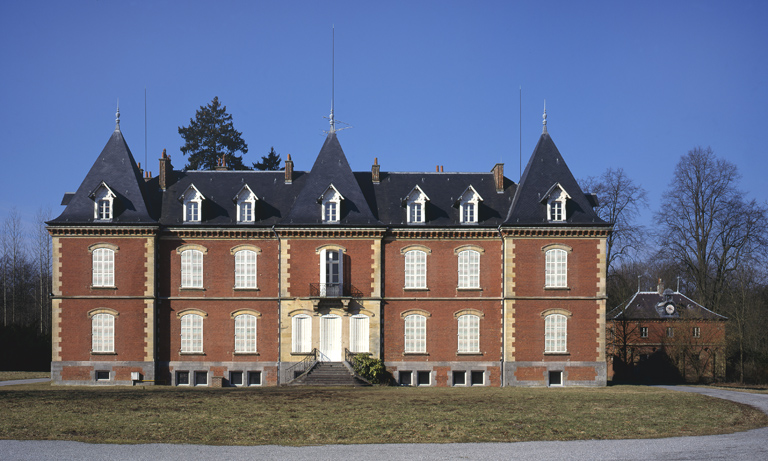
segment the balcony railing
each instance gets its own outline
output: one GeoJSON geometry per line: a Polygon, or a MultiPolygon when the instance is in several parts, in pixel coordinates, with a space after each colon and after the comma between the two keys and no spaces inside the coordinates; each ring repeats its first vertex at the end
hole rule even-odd
{"type": "Polygon", "coordinates": [[[310,283],[310,297],[333,298],[349,297],[356,298],[362,297],[362,292],[350,284],[338,283],[310,283]]]}

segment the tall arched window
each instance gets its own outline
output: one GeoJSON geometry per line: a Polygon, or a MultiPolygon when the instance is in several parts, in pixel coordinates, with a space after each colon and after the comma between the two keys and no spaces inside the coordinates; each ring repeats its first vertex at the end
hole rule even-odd
{"type": "Polygon", "coordinates": [[[469,314],[467,315],[463,315],[458,318],[458,353],[479,353],[480,349],[479,342],[479,336],[480,332],[479,323],[479,317],[476,315],[469,314]]]}
{"type": "Polygon", "coordinates": [[[114,334],[115,316],[107,313],[99,313],[92,316],[92,352],[97,353],[115,353],[114,342],[114,334]]]}
{"type": "Polygon", "coordinates": [[[203,255],[202,251],[189,249],[181,252],[181,288],[203,288],[203,255]]]}
{"type": "Polygon", "coordinates": [[[92,255],[92,285],[95,287],[114,287],[114,252],[112,249],[104,248],[98,248],[93,250],[92,255]]]}
{"type": "Polygon", "coordinates": [[[405,253],[405,288],[427,288],[426,279],[426,252],[419,250],[410,250],[405,253]]]}
{"type": "Polygon", "coordinates": [[[203,316],[196,314],[186,314],[181,317],[181,353],[203,353],[203,316]]]}
{"type": "Polygon", "coordinates": [[[419,314],[412,314],[405,317],[405,353],[426,353],[426,317],[419,314]]]}
{"type": "Polygon", "coordinates": [[[235,288],[257,288],[257,252],[250,250],[240,250],[235,253],[235,288]]]}
{"type": "Polygon", "coordinates": [[[464,250],[458,253],[458,288],[480,288],[479,278],[480,266],[479,267],[480,253],[474,250],[464,250]]]}
{"type": "Polygon", "coordinates": [[[311,317],[305,314],[300,314],[292,317],[292,352],[297,353],[307,353],[311,352],[312,348],[311,338],[312,334],[311,330],[312,326],[311,317]]]}
{"type": "Polygon", "coordinates": [[[567,352],[567,319],[565,315],[559,314],[550,314],[545,317],[545,353],[563,353],[567,352]]]}
{"type": "Polygon", "coordinates": [[[350,351],[354,353],[365,353],[369,352],[369,316],[358,314],[350,317],[350,351]]]}
{"type": "Polygon", "coordinates": [[[235,317],[235,352],[242,353],[257,353],[257,319],[255,315],[247,314],[242,314],[235,317]]]}
{"type": "Polygon", "coordinates": [[[567,252],[562,249],[551,249],[546,251],[545,256],[546,261],[545,274],[545,287],[558,288],[567,287],[567,252]]]}

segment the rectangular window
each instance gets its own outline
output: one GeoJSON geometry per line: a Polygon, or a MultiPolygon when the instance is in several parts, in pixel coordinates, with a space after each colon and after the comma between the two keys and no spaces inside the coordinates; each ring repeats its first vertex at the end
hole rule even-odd
{"type": "Polygon", "coordinates": [[[114,252],[112,249],[104,248],[96,248],[92,254],[92,285],[95,287],[114,287],[114,252]]]}
{"type": "Polygon", "coordinates": [[[641,338],[647,338],[648,336],[648,327],[640,327],[640,334],[641,338]]]}
{"type": "Polygon", "coordinates": [[[413,202],[409,206],[409,222],[414,223],[420,223],[424,222],[423,217],[423,203],[413,202]]]}
{"type": "Polygon", "coordinates": [[[111,213],[110,201],[107,199],[100,199],[99,202],[99,208],[98,219],[103,220],[109,220],[112,218],[111,213]]]}
{"type": "Polygon", "coordinates": [[[552,288],[562,288],[567,287],[567,251],[560,249],[552,249],[547,251],[546,250],[545,259],[545,286],[552,288]]]}
{"type": "Polygon", "coordinates": [[[480,254],[478,251],[470,250],[464,250],[459,253],[458,258],[458,288],[479,288],[480,254]]]}
{"type": "Polygon", "coordinates": [[[324,218],[325,222],[333,223],[338,221],[338,216],[337,203],[333,201],[329,201],[325,203],[325,213],[324,218]]]}
{"type": "Polygon", "coordinates": [[[190,384],[189,375],[189,371],[177,371],[176,374],[176,385],[188,385],[190,384]]]}
{"type": "Polygon", "coordinates": [[[203,288],[203,255],[202,251],[196,250],[184,250],[181,255],[181,288],[203,288]]]}
{"type": "Polygon", "coordinates": [[[476,315],[463,315],[458,318],[458,353],[479,353],[479,334],[480,330],[479,325],[479,317],[476,315]]]}
{"type": "Polygon", "coordinates": [[[231,371],[230,373],[229,382],[230,386],[242,386],[243,384],[243,372],[241,371],[231,371]]]}
{"type": "Polygon", "coordinates": [[[248,201],[244,201],[240,203],[240,222],[253,222],[253,204],[248,201]]]}
{"type": "Polygon", "coordinates": [[[673,338],[674,336],[674,328],[672,327],[667,327],[666,330],[666,336],[669,338],[673,338]]]}
{"type": "Polygon", "coordinates": [[[453,381],[453,385],[456,386],[461,386],[466,385],[466,371],[453,371],[452,373],[453,381]]]}
{"type": "Polygon", "coordinates": [[[695,338],[700,338],[700,327],[693,327],[692,332],[692,336],[695,338]]]}
{"type": "Polygon", "coordinates": [[[257,318],[255,315],[247,314],[240,314],[235,319],[235,353],[257,353],[257,318]]]}
{"type": "Polygon", "coordinates": [[[304,314],[293,316],[292,323],[292,352],[297,353],[308,353],[312,351],[311,342],[311,317],[304,314]]]}
{"type": "Polygon", "coordinates": [[[481,371],[471,371],[471,385],[475,386],[480,385],[480,386],[484,385],[485,372],[481,371]]]}
{"type": "Polygon", "coordinates": [[[354,353],[365,353],[369,352],[369,317],[359,314],[351,317],[350,320],[350,351],[354,353]]]}
{"type": "Polygon", "coordinates": [[[563,384],[563,380],[562,371],[549,371],[548,376],[549,374],[549,386],[562,386],[563,384]]]}
{"type": "Polygon", "coordinates": [[[96,371],[95,374],[95,379],[98,381],[106,381],[110,379],[110,372],[108,371],[96,371]]]}
{"type": "Polygon", "coordinates": [[[475,213],[475,203],[464,203],[463,206],[463,217],[462,222],[467,223],[472,223],[476,222],[475,213]]]}
{"type": "Polygon", "coordinates": [[[419,386],[429,386],[430,384],[431,372],[429,371],[418,371],[417,374],[417,381],[416,385],[419,386]]]}
{"type": "Polygon", "coordinates": [[[115,316],[107,313],[94,314],[91,320],[92,322],[92,352],[97,353],[112,353],[115,351],[114,346],[114,330],[115,316]]]}
{"type": "Polygon", "coordinates": [[[251,386],[259,386],[262,384],[261,373],[260,371],[250,371],[252,372],[248,372],[248,385],[251,386]]]}
{"type": "Polygon", "coordinates": [[[567,319],[565,315],[559,314],[551,314],[546,316],[545,321],[545,353],[567,353],[567,319]]]}
{"type": "Polygon", "coordinates": [[[562,202],[558,201],[551,201],[550,204],[550,221],[563,221],[562,202]]]}
{"type": "Polygon", "coordinates": [[[426,252],[419,250],[412,250],[405,253],[405,288],[415,288],[422,289],[427,287],[426,280],[426,252]]]}
{"type": "Polygon", "coordinates": [[[410,371],[400,371],[399,374],[399,384],[402,386],[411,386],[412,384],[412,372],[410,371]]]}
{"type": "Polygon", "coordinates": [[[185,204],[186,212],[185,221],[190,222],[200,222],[199,207],[199,203],[194,201],[190,201],[185,204]]]}
{"type": "Polygon", "coordinates": [[[208,384],[208,373],[205,371],[199,371],[195,372],[195,385],[198,386],[207,386],[208,384]]]}
{"type": "Polygon", "coordinates": [[[240,250],[235,253],[235,288],[257,288],[257,252],[250,250],[240,250]]]}

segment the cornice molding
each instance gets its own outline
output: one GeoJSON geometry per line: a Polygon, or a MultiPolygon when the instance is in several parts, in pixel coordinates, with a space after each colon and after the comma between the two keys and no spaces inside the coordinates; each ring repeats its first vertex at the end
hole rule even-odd
{"type": "Polygon", "coordinates": [[[157,235],[159,228],[155,227],[100,226],[49,226],[47,228],[50,235],[54,237],[76,237],[107,236],[129,236],[144,237],[157,235]]]}

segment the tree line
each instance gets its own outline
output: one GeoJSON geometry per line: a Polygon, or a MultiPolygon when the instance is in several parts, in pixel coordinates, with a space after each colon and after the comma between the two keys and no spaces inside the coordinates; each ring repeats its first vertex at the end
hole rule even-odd
{"type": "Polygon", "coordinates": [[[646,190],[634,181],[621,169],[610,168],[598,177],[591,177],[581,182],[584,189],[597,194],[600,201],[597,211],[601,218],[614,224],[614,231],[607,241],[607,293],[609,310],[626,302],[638,291],[654,291],[659,282],[690,297],[705,307],[728,318],[726,334],[727,348],[727,380],[768,384],[768,273],[766,264],[768,257],[768,206],[748,197],[739,187],[740,174],[734,164],[718,156],[709,148],[696,147],[681,157],[674,170],[663,194],[660,208],[654,213],[652,221],[644,225],[639,222],[641,213],[649,207],[646,190]]]}

